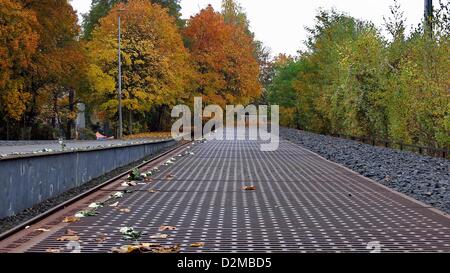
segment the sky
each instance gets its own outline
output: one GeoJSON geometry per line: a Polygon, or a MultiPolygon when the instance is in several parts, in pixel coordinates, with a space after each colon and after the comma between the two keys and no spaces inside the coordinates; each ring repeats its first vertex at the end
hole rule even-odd
{"type": "MultiPolygon", "coordinates": [[[[307,37],[307,33],[305,27],[314,25],[314,18],[319,8],[329,9],[333,8],[346,13],[359,19],[369,20],[379,27],[382,27],[384,23],[383,17],[389,16],[389,6],[393,4],[393,0],[237,0],[245,10],[250,21],[251,30],[255,33],[256,39],[262,41],[266,46],[270,48],[274,56],[280,53],[285,53],[291,55],[296,55],[297,51],[305,48],[303,43],[307,37]]],[[[422,19],[424,12],[424,0],[398,0],[407,18],[407,29],[417,25],[422,19]]],[[[183,18],[187,19],[194,15],[210,3],[219,12],[222,0],[181,0],[182,12],[183,18]]],[[[89,11],[91,0],[71,0],[72,4],[79,14],[81,14],[89,11]]]]}

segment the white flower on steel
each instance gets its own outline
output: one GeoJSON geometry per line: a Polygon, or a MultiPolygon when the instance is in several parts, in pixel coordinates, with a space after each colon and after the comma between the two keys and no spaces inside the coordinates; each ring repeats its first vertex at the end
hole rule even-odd
{"type": "Polygon", "coordinates": [[[132,233],[134,230],[134,228],[130,227],[124,227],[120,229],[120,232],[125,235],[128,234],[132,233]]]}
{"type": "Polygon", "coordinates": [[[117,198],[121,198],[125,195],[124,194],[123,192],[116,192],[113,196],[113,197],[117,198]]]}
{"type": "Polygon", "coordinates": [[[102,207],[100,204],[96,203],[92,203],[87,207],[95,209],[102,207]]]}

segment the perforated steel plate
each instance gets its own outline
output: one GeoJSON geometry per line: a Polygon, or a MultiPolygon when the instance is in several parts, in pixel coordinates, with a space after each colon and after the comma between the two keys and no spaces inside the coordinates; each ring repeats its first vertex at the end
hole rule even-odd
{"type": "Polygon", "coordinates": [[[139,242],[156,242],[166,245],[181,244],[183,252],[368,252],[369,242],[380,242],[382,252],[450,252],[450,219],[417,202],[410,200],[352,172],[287,141],[281,141],[279,150],[272,152],[260,152],[259,141],[240,141],[210,141],[194,145],[190,150],[193,154],[176,157],[174,164],[163,166],[152,178],[152,182],[131,188],[134,192],[124,195],[118,208],[106,207],[99,209],[99,215],[86,218],[53,231],[43,237],[41,241],[28,248],[29,252],[44,252],[49,248],[60,248],[64,253],[66,243],[55,240],[69,228],[79,233],[82,252],[110,252],[111,248],[132,243],[123,240],[119,231],[120,227],[131,227],[144,232],[139,242]],[[166,239],[151,239],[161,225],[175,226],[178,230],[162,232],[171,236],[166,239]],[[189,247],[194,242],[204,242],[205,246],[201,248],[189,247]],[[256,191],[243,191],[242,186],[256,186],[256,191]],[[127,208],[130,212],[120,212],[120,208],[127,208]],[[102,242],[98,242],[99,237],[103,238],[102,242]]]}

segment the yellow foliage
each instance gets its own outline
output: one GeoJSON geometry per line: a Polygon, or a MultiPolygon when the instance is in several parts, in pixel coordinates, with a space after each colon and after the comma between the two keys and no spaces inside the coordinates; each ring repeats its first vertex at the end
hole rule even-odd
{"type": "Polygon", "coordinates": [[[1,98],[4,109],[3,109],[8,117],[16,121],[20,121],[27,108],[27,105],[30,101],[32,97],[30,93],[16,90],[10,91],[4,94],[1,98]]]}
{"type": "Polygon", "coordinates": [[[89,57],[92,63],[89,70],[92,91],[91,98],[99,102],[101,110],[107,111],[108,115],[113,117],[117,112],[117,93],[113,85],[118,77],[117,34],[119,10],[124,9],[120,12],[122,37],[121,49],[122,57],[122,81],[123,105],[125,109],[136,112],[147,112],[155,105],[175,105],[189,97],[190,83],[193,73],[192,66],[189,60],[189,55],[183,44],[182,38],[172,17],[168,15],[166,10],[145,0],[132,0],[124,4],[117,5],[105,18],[101,19],[99,27],[94,30],[92,40],[87,46],[89,57]]]}

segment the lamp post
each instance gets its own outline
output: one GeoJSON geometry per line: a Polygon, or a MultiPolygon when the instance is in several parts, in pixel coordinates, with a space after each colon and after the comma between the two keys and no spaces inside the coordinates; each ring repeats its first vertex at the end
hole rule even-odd
{"type": "Polygon", "coordinates": [[[432,37],[433,27],[433,21],[432,23],[433,17],[433,1],[431,0],[424,0],[424,8],[425,12],[424,12],[426,27],[432,37]]]}
{"type": "Polygon", "coordinates": [[[125,10],[124,9],[120,9],[118,15],[118,98],[119,110],[118,108],[119,114],[119,125],[118,138],[121,139],[123,138],[123,124],[122,103],[122,71],[121,64],[122,66],[121,59],[121,12],[125,10]]]}

